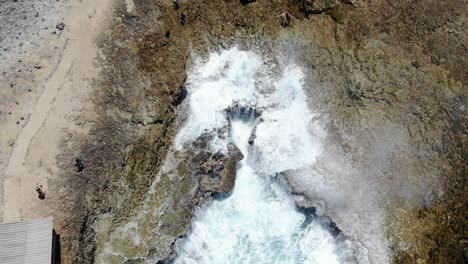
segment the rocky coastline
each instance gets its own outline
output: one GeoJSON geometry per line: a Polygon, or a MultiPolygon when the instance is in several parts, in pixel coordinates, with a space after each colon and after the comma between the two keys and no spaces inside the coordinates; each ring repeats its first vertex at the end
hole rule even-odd
{"type": "Polygon", "coordinates": [[[208,151],[206,134],[182,153],[172,148],[174,137],[186,118],[185,104],[187,72],[196,60],[211,52],[236,46],[266,54],[278,65],[295,62],[305,69],[307,87],[311,107],[319,110],[328,135],[323,154],[317,161],[316,170],[329,177],[346,178],[350,188],[345,190],[329,189],[330,193],[342,191],[343,197],[328,198],[322,193],[307,193],[293,172],[285,172],[285,183],[303,207],[331,220],[335,231],[352,237],[366,228],[377,228],[373,218],[354,229],[345,220],[349,215],[333,210],[333,203],[341,204],[363,214],[376,207],[384,208],[382,230],[387,241],[392,263],[442,263],[449,259],[454,263],[466,262],[465,242],[467,195],[466,183],[467,115],[467,46],[466,5],[462,0],[443,2],[434,0],[410,1],[319,0],[261,1],[182,1],[178,10],[171,1],[116,0],[107,23],[96,41],[99,53],[95,63],[100,67],[100,74],[91,81],[92,90],[90,98],[94,111],[88,131],[68,139],[63,136],[57,157],[58,175],[49,181],[48,193],[60,193],[47,204],[47,210],[53,213],[57,231],[61,236],[62,263],[143,263],[147,260],[169,264],[178,240],[187,234],[195,210],[212,199],[213,195],[230,193],[234,185],[235,163],[243,158],[236,146],[229,146],[229,155],[208,151]],[[280,27],[280,13],[289,11],[295,18],[290,28],[280,27]],[[78,158],[83,162],[84,169],[78,173],[73,161],[78,158]],[[180,12],[188,14],[185,25],[180,24],[180,12]]]}

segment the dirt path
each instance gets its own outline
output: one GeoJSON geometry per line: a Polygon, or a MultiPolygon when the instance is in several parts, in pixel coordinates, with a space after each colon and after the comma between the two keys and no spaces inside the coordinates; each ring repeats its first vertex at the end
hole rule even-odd
{"type": "Polygon", "coordinates": [[[92,120],[92,106],[88,100],[91,89],[90,80],[96,76],[98,70],[93,63],[97,53],[95,39],[101,29],[107,13],[111,10],[112,0],[97,1],[85,0],[74,4],[68,11],[70,15],[64,22],[68,31],[64,34],[66,39],[62,48],[57,53],[60,57],[58,63],[48,76],[41,82],[37,82],[37,86],[43,86],[43,90],[33,108],[28,121],[17,136],[3,176],[5,179],[3,189],[3,221],[7,222],[16,221],[42,216],[48,213],[44,210],[49,198],[53,199],[54,195],[47,193],[47,180],[53,177],[57,169],[55,157],[59,152],[60,141],[65,137],[72,137],[78,133],[86,133],[87,128],[86,121],[92,120]],[[41,184],[46,194],[46,201],[39,200],[35,188],[41,184]]]}

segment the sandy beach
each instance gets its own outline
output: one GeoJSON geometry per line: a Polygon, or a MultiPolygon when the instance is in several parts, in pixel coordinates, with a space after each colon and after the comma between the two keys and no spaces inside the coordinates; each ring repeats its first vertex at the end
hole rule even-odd
{"type": "MultiPolygon", "coordinates": [[[[110,14],[112,0],[98,1],[86,0],[78,2],[67,2],[57,6],[51,11],[52,15],[46,16],[49,27],[44,27],[31,23],[36,34],[30,36],[29,43],[35,43],[25,47],[23,53],[17,54],[14,48],[4,51],[5,60],[0,63],[0,68],[3,73],[0,79],[2,97],[0,101],[1,116],[0,157],[0,220],[6,222],[21,221],[50,215],[47,205],[56,198],[56,194],[48,192],[48,181],[57,175],[57,163],[56,159],[60,146],[78,134],[87,133],[89,126],[93,121],[93,107],[89,99],[91,88],[90,82],[99,74],[99,69],[94,62],[97,55],[96,38],[104,27],[106,19],[110,14]],[[41,185],[47,199],[40,200],[35,189],[41,185]],[[61,22],[65,27],[59,30],[61,22]]],[[[36,11],[33,9],[25,9],[26,13],[36,11]]],[[[20,43],[9,43],[14,46],[20,43]]]]}

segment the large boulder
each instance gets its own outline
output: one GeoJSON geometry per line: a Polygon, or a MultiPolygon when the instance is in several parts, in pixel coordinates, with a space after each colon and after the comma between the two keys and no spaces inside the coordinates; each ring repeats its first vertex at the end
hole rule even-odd
{"type": "Polygon", "coordinates": [[[202,191],[206,192],[210,192],[220,194],[225,194],[231,192],[234,187],[235,183],[236,175],[236,166],[237,162],[243,159],[244,157],[240,150],[233,144],[228,144],[228,154],[216,153],[209,158],[206,162],[204,162],[201,168],[203,175],[200,181],[200,187],[202,191]]]}

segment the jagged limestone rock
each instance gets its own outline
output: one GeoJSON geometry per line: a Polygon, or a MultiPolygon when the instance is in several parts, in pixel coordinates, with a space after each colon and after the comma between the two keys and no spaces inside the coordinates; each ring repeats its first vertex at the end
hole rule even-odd
{"type": "MultiPolygon", "coordinates": [[[[245,7],[237,1],[188,1],[184,7],[190,10],[187,25],[182,31],[172,5],[158,1],[134,1],[137,10],[146,15],[138,17],[128,16],[124,0],[117,3],[109,34],[103,34],[98,42],[104,56],[98,60],[104,66],[100,79],[96,81],[96,93],[92,95],[99,116],[88,134],[73,144],[65,144],[58,161],[61,170],[57,182],[51,184],[51,191],[57,193],[60,201],[50,203],[57,214],[58,229],[62,237],[62,253],[77,263],[93,263],[101,242],[110,242],[108,234],[117,232],[141,211],[147,198],[152,214],[141,216],[136,232],[149,242],[143,250],[123,238],[117,239],[114,246],[122,249],[123,254],[135,260],[146,257],[163,260],[172,256],[174,241],[189,229],[194,206],[204,197],[198,185],[204,174],[200,168],[213,154],[206,150],[206,142],[200,141],[196,152],[180,153],[180,159],[171,172],[157,176],[170,148],[177,127],[175,123],[187,70],[190,66],[190,51],[201,54],[236,44],[243,48],[251,48],[270,54],[294,50],[294,57],[305,70],[307,89],[310,101],[331,117],[327,133],[338,142],[356,167],[372,164],[377,143],[388,142],[392,135],[381,131],[398,132],[410,148],[404,155],[397,151],[382,152],[392,159],[387,171],[379,175],[392,186],[398,186],[399,180],[412,188],[422,188],[435,175],[444,175],[440,178],[447,190],[433,206],[416,207],[387,220],[395,223],[388,235],[398,234],[402,241],[418,242],[404,252],[397,251],[396,259],[408,264],[420,259],[438,264],[446,256],[463,259],[462,232],[466,194],[464,180],[466,134],[462,92],[466,86],[465,33],[457,21],[463,16],[455,7],[464,4],[459,0],[444,2],[434,0],[381,2],[377,5],[342,6],[345,19],[334,9],[335,1],[259,1],[245,7]],[[278,27],[277,13],[286,9],[296,17],[293,27],[286,29],[278,27]],[[86,164],[86,173],[76,174],[71,162],[78,154],[86,164]],[[306,20],[299,10],[307,14],[329,12],[330,16],[310,16],[306,20]],[[418,60],[418,69],[410,64],[418,60]],[[408,182],[397,176],[407,175],[408,182]],[[127,250],[128,246],[135,246],[135,251],[127,250]],[[154,181],[154,193],[149,191],[154,181]]],[[[390,188],[383,191],[399,198],[398,189],[390,188]]],[[[109,256],[120,263],[122,256],[109,256]]]]}
{"type": "Polygon", "coordinates": [[[220,153],[211,156],[202,166],[203,175],[200,181],[200,187],[202,191],[206,192],[210,192],[220,194],[225,194],[231,192],[234,187],[235,183],[236,175],[236,166],[237,162],[243,159],[243,155],[239,149],[233,144],[228,144],[228,152],[227,157],[220,153]]]}

